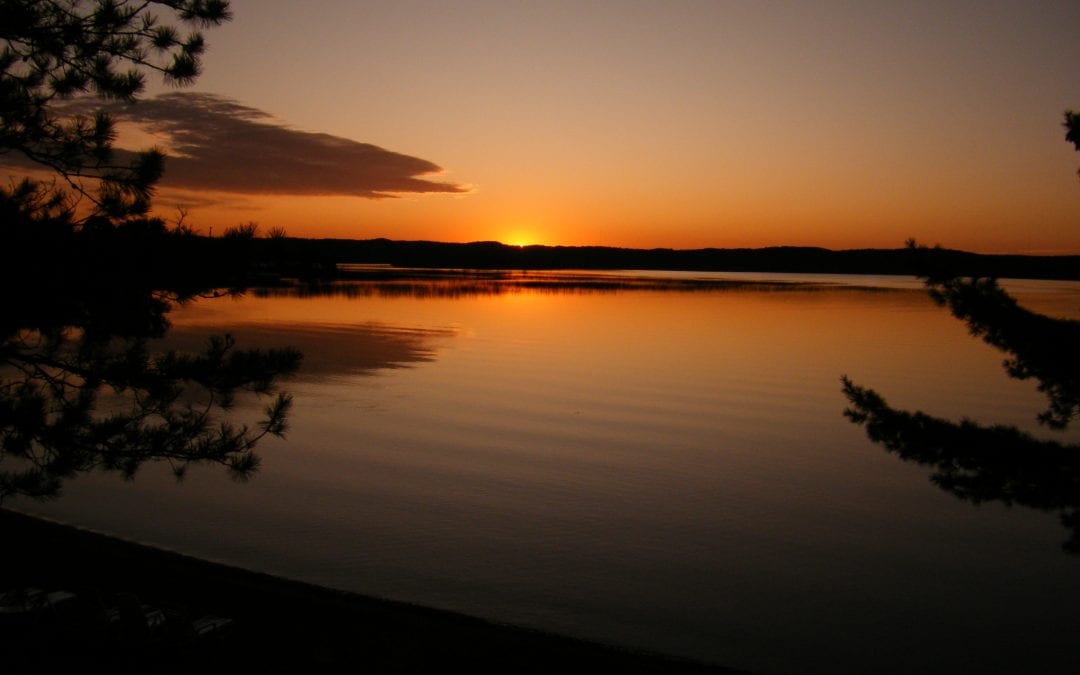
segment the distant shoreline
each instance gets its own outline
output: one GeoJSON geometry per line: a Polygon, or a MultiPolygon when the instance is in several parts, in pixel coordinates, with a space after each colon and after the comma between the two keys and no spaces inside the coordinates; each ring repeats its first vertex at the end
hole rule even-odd
{"type": "MultiPolygon", "coordinates": [[[[252,240],[267,256],[282,260],[322,260],[326,265],[349,264],[384,265],[395,267],[528,270],[651,270],[719,272],[916,275],[921,271],[916,256],[908,248],[835,250],[812,247],[773,247],[750,249],[639,249],[596,246],[515,246],[494,242],[448,243],[428,241],[399,241],[382,238],[365,240],[333,239],[284,238],[252,240]]],[[[959,276],[1029,279],[1080,280],[1080,255],[1044,256],[1009,254],[980,254],[948,249],[933,249],[934,261],[959,276]]]]}

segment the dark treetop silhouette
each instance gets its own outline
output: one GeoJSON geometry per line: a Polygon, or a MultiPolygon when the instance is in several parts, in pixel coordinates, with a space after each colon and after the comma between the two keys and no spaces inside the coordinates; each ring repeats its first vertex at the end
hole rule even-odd
{"type": "Polygon", "coordinates": [[[229,336],[213,338],[201,354],[152,349],[168,328],[167,313],[175,304],[222,287],[243,285],[246,271],[244,253],[252,237],[238,236],[210,244],[145,215],[154,183],[162,171],[161,153],[148,150],[126,166],[112,163],[113,126],[107,115],[64,117],[57,114],[58,102],[77,96],[134,101],[143,88],[145,70],[160,72],[168,82],[187,83],[197,77],[204,41],[197,31],[181,38],[176,25],[214,26],[228,19],[228,3],[221,0],[180,0],[159,2],[0,0],[0,155],[16,154],[59,176],[72,192],[28,178],[0,190],[0,466],[0,500],[9,495],[56,496],[64,480],[98,466],[131,477],[145,460],[167,460],[179,477],[192,462],[224,463],[236,476],[249,476],[258,464],[252,449],[264,435],[284,433],[290,397],[279,392],[254,427],[219,420],[221,411],[231,409],[236,392],[274,393],[276,379],[297,369],[301,357],[295,349],[238,350],[229,336]],[[83,198],[93,203],[89,210],[78,208],[83,198]],[[162,21],[154,10],[164,10],[171,21],[162,21]]]}
{"type": "MultiPolygon", "coordinates": [[[[1066,130],[1066,141],[1074,144],[1075,148],[1080,152],[1080,113],[1070,110],[1065,111],[1065,119],[1063,125],[1066,130]]],[[[1080,168],[1077,173],[1080,174],[1080,168]]]]}
{"type": "MultiPolygon", "coordinates": [[[[948,492],[974,503],[992,500],[1058,512],[1070,535],[1063,547],[1069,552],[1080,553],[1080,446],[1039,440],[1011,426],[982,426],[968,420],[954,423],[922,413],[895,410],[875,391],[857,385],[845,376],[842,389],[850,404],[843,414],[855,423],[865,425],[869,437],[906,460],[935,468],[930,480],[948,492]]],[[[1020,379],[1034,378],[1049,401],[1048,409],[1038,415],[1039,423],[1051,429],[1063,429],[1080,415],[1080,321],[1051,318],[1023,308],[991,278],[958,278],[951,273],[939,250],[919,247],[912,241],[909,245],[932,299],[966,322],[972,335],[1009,354],[1003,365],[1009,376],[1020,379]]],[[[1080,150],[1080,116],[1070,111],[1065,113],[1066,138],[1080,150]]]]}

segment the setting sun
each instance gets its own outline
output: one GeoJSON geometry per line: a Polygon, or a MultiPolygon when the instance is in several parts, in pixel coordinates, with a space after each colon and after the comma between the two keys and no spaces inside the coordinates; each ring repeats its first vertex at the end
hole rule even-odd
{"type": "Polygon", "coordinates": [[[511,230],[498,239],[500,242],[511,246],[522,247],[541,243],[535,235],[530,232],[522,230],[511,230]]]}

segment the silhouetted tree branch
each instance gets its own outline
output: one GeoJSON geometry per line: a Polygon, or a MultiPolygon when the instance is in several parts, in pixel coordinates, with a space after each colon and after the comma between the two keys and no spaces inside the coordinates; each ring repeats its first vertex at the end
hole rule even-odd
{"type": "MultiPolygon", "coordinates": [[[[976,503],[993,500],[1060,512],[1062,522],[1071,533],[1063,548],[1080,554],[1080,446],[1038,440],[1012,426],[982,426],[965,419],[956,424],[918,411],[914,413],[893,409],[878,392],[857,385],[844,375],[843,392],[850,404],[843,414],[854,423],[865,426],[868,437],[906,460],[934,467],[931,481],[959,498],[976,503]]],[[[966,324],[972,334],[1009,355],[1003,364],[1010,378],[1035,379],[1039,390],[1048,396],[1049,408],[1037,416],[1040,423],[1053,429],[1065,429],[1080,413],[1080,321],[1048,317],[1023,308],[991,278],[958,278],[938,248],[921,247],[909,239],[908,246],[932,299],[966,324]]],[[[1080,115],[1068,110],[1065,114],[1066,139],[1080,149],[1080,115]]]]}
{"type": "Polygon", "coordinates": [[[162,292],[149,297],[137,292],[108,297],[109,304],[125,303],[111,314],[123,320],[110,324],[105,315],[94,311],[76,312],[67,317],[50,317],[47,324],[34,326],[23,320],[0,345],[0,465],[0,500],[13,494],[47,498],[58,494],[63,481],[95,468],[119,472],[130,479],[145,461],[167,460],[179,478],[192,463],[222,463],[238,478],[249,477],[259,464],[253,449],[265,435],[284,435],[291,397],[276,390],[275,381],[298,368],[301,356],[295,349],[237,350],[231,336],[213,338],[200,353],[153,352],[151,342],[164,335],[169,325],[164,315],[178,299],[162,292]],[[220,418],[220,413],[231,409],[240,391],[274,397],[254,426],[233,424],[220,418]]]}
{"type": "Polygon", "coordinates": [[[155,149],[137,154],[129,164],[114,161],[115,127],[106,113],[91,111],[95,99],[137,101],[150,71],[175,84],[188,84],[198,75],[205,44],[199,29],[229,20],[227,0],[0,0],[0,155],[20,156],[56,173],[58,181],[49,184],[27,178],[0,189],[0,375],[0,496],[56,497],[64,481],[96,467],[132,477],[145,461],[166,460],[179,478],[194,463],[222,463],[237,477],[248,477],[258,466],[255,446],[266,435],[283,435],[291,400],[275,383],[298,368],[301,356],[295,349],[240,350],[229,335],[211,339],[203,350],[192,354],[162,349],[154,342],[168,330],[167,312],[178,302],[243,280],[247,268],[237,262],[238,244],[225,251],[211,251],[182,232],[169,233],[162,220],[145,217],[153,186],[162,173],[163,155],[155,149]],[[231,422],[224,415],[242,392],[271,397],[260,418],[248,425],[231,422]],[[76,204],[56,182],[95,202],[93,212],[77,222],[76,204]]]}
{"type": "Polygon", "coordinates": [[[1055,429],[1063,428],[1080,415],[1080,352],[1076,347],[1080,342],[1080,321],[1048,317],[1023,308],[991,278],[977,278],[963,279],[951,276],[936,260],[935,251],[909,242],[909,247],[920,260],[919,267],[925,271],[923,278],[931,298],[939,305],[947,307],[955,317],[966,322],[972,335],[1010,355],[1003,364],[1009,376],[1019,379],[1035,378],[1039,390],[1048,396],[1050,407],[1038,416],[1039,422],[1055,429]]]}
{"type": "Polygon", "coordinates": [[[869,438],[905,460],[932,467],[931,481],[959,498],[976,504],[989,501],[999,501],[1009,505],[1016,504],[1047,511],[1057,511],[1071,536],[1063,546],[1069,552],[1080,553],[1080,446],[1039,440],[1011,426],[982,426],[966,419],[956,423],[936,418],[919,411],[913,413],[894,409],[875,391],[856,385],[846,376],[842,378],[844,393],[850,404],[843,414],[855,423],[865,426],[869,438]]]}
{"type": "MultiPolygon", "coordinates": [[[[868,437],[903,459],[934,467],[931,481],[957,497],[975,503],[993,500],[1060,512],[1062,523],[1072,532],[1064,547],[1070,552],[1080,552],[1080,446],[1041,441],[1013,427],[999,425],[986,427],[967,420],[956,423],[936,418],[919,411],[914,413],[892,409],[876,391],[859,386],[843,376],[843,392],[850,404],[843,415],[866,428],[868,437]]],[[[1080,359],[1075,348],[1080,342],[1080,322],[1044,316],[1023,308],[992,279],[961,279],[948,276],[935,262],[933,249],[920,248],[911,243],[913,252],[921,258],[927,273],[924,279],[931,297],[967,324],[972,335],[1011,355],[1003,363],[1009,376],[1021,379],[1034,378],[1051,405],[1037,417],[1040,423],[1054,429],[1062,429],[1080,415],[1080,359]]]]}
{"type": "Polygon", "coordinates": [[[189,84],[199,75],[205,42],[199,30],[181,34],[180,27],[212,27],[230,19],[228,0],[0,0],[0,155],[14,153],[56,173],[80,195],[92,200],[98,213],[115,218],[147,212],[153,187],[162,174],[164,155],[155,149],[137,153],[132,161],[122,164],[114,161],[113,145],[116,135],[114,124],[105,112],[65,114],[60,102],[87,96],[133,102],[145,88],[145,72],[158,72],[168,83],[189,84]]]}

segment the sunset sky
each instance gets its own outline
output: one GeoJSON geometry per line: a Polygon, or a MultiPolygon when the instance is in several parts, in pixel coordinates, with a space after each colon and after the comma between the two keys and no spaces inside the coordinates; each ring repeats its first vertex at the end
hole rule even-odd
{"type": "Polygon", "coordinates": [[[1080,253],[1080,154],[1064,141],[1062,112],[1080,108],[1080,2],[720,2],[544,1],[400,2],[233,0],[233,22],[209,30],[203,76],[188,90],[154,85],[127,118],[126,141],[156,142],[182,156],[168,163],[158,200],[162,215],[173,217],[177,204],[188,209],[188,223],[203,231],[254,220],[264,228],[283,226],[293,236],[414,239],[678,248],[811,245],[839,248],[901,246],[906,238],[984,252],[1080,253]]]}

